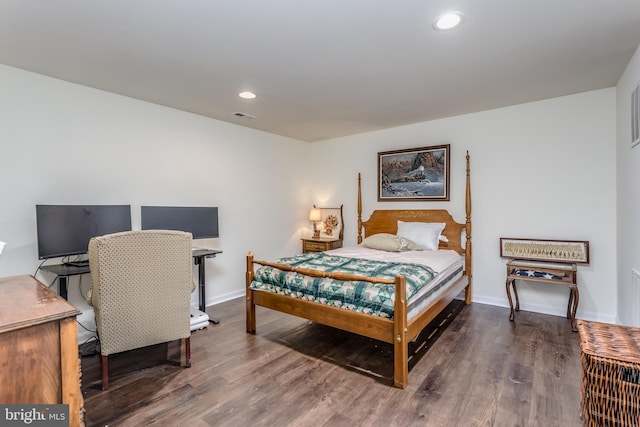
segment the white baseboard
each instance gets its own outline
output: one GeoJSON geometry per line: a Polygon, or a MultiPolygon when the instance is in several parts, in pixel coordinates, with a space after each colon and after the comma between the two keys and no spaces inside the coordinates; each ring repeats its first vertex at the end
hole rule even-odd
{"type": "Polygon", "coordinates": [[[221,295],[211,298],[207,298],[206,302],[206,306],[215,305],[226,301],[246,296],[246,291],[243,287],[243,289],[235,291],[225,294],[221,295]]]}
{"type": "MultiPolygon", "coordinates": [[[[563,317],[566,317],[566,307],[553,307],[536,304],[528,304],[521,301],[520,308],[523,311],[527,311],[563,317]]],[[[575,318],[591,321],[596,321],[606,323],[612,323],[617,324],[617,320],[615,316],[604,315],[601,313],[587,312],[578,310],[575,318]]],[[[207,306],[214,305],[237,298],[245,296],[246,292],[244,289],[232,292],[207,299],[207,306]]],[[[509,308],[508,302],[504,299],[478,296],[474,296],[471,300],[475,303],[485,304],[495,306],[509,308]]]]}
{"type": "MultiPolygon", "coordinates": [[[[562,317],[566,317],[566,307],[553,307],[536,304],[523,303],[521,300],[520,305],[520,311],[527,311],[557,316],[562,317]]],[[[578,309],[576,316],[577,319],[581,319],[606,323],[616,323],[617,320],[615,316],[605,315],[601,313],[587,312],[578,309]]],[[[483,304],[509,308],[508,301],[503,299],[487,297],[473,297],[471,301],[483,304]]]]}

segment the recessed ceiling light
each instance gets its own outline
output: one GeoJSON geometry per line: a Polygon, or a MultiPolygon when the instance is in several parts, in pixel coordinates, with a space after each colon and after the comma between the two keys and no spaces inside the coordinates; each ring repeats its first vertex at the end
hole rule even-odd
{"type": "Polygon", "coordinates": [[[256,98],[256,94],[252,92],[248,91],[244,91],[239,93],[239,96],[244,99],[254,99],[256,98]]]}
{"type": "Polygon", "coordinates": [[[464,19],[464,15],[460,12],[447,12],[436,19],[433,24],[433,28],[437,30],[448,30],[453,28],[461,24],[464,19]]]}

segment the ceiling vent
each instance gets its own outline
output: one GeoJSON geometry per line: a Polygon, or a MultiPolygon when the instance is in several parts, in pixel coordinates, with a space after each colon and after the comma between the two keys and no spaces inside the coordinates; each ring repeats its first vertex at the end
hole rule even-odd
{"type": "Polygon", "coordinates": [[[251,120],[256,119],[256,117],[242,112],[235,112],[231,114],[237,117],[249,119],[251,120]]]}

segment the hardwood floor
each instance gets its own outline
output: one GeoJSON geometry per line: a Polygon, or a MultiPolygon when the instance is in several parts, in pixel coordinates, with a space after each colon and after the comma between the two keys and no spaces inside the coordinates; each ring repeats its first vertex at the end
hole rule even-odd
{"type": "Polygon", "coordinates": [[[223,321],[191,334],[192,367],[188,369],[166,363],[167,352],[175,358],[180,350],[177,342],[110,356],[110,389],[100,391],[100,361],[98,355],[82,357],[82,388],[85,402],[87,426],[351,426],[580,426],[580,356],[578,334],[572,332],[568,319],[519,311],[515,323],[508,320],[508,309],[478,304],[467,306],[455,304],[444,318],[433,322],[444,326],[424,332],[425,343],[416,343],[414,356],[410,362],[409,386],[404,390],[392,387],[392,349],[390,345],[261,308],[257,309],[257,335],[245,334],[244,298],[209,307],[209,314],[223,321]]]}

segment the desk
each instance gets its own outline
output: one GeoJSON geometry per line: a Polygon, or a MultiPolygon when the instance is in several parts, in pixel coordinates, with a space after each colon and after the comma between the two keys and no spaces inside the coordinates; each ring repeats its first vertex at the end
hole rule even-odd
{"type": "MultiPolygon", "coordinates": [[[[40,269],[54,274],[58,277],[59,287],[59,295],[66,300],[68,296],[68,278],[72,276],[90,273],[90,269],[88,265],[84,266],[76,266],[65,264],[58,264],[56,265],[49,265],[40,267],[40,269]]],[[[223,252],[221,250],[207,249],[193,249],[192,254],[194,264],[198,266],[198,276],[199,308],[204,314],[206,307],[205,276],[205,258],[211,258],[223,252]]],[[[220,320],[210,319],[212,323],[218,324],[220,320]]]]}
{"type": "Polygon", "coordinates": [[[511,259],[506,263],[507,271],[506,288],[510,309],[510,313],[509,320],[514,321],[515,311],[519,311],[519,301],[515,280],[521,280],[543,282],[565,285],[570,288],[569,299],[567,310],[567,317],[571,322],[572,331],[577,331],[576,321],[575,317],[579,300],[579,294],[576,279],[576,274],[577,268],[575,263],[556,263],[541,261],[529,261],[525,260],[511,259]],[[513,292],[516,300],[515,309],[512,301],[511,288],[513,288],[513,292]]]}
{"type": "MultiPolygon", "coordinates": [[[[206,302],[205,279],[205,258],[212,258],[221,253],[221,250],[205,249],[194,249],[192,253],[194,264],[198,266],[198,275],[199,280],[198,284],[199,290],[199,310],[206,314],[206,302]]],[[[209,321],[217,325],[220,321],[217,319],[210,318],[209,321]]]]}
{"type": "Polygon", "coordinates": [[[90,272],[89,266],[76,266],[65,264],[59,264],[55,265],[49,265],[40,267],[40,269],[52,273],[58,277],[59,287],[58,293],[62,298],[67,299],[68,297],[68,278],[71,276],[86,274],[90,272]]]}

